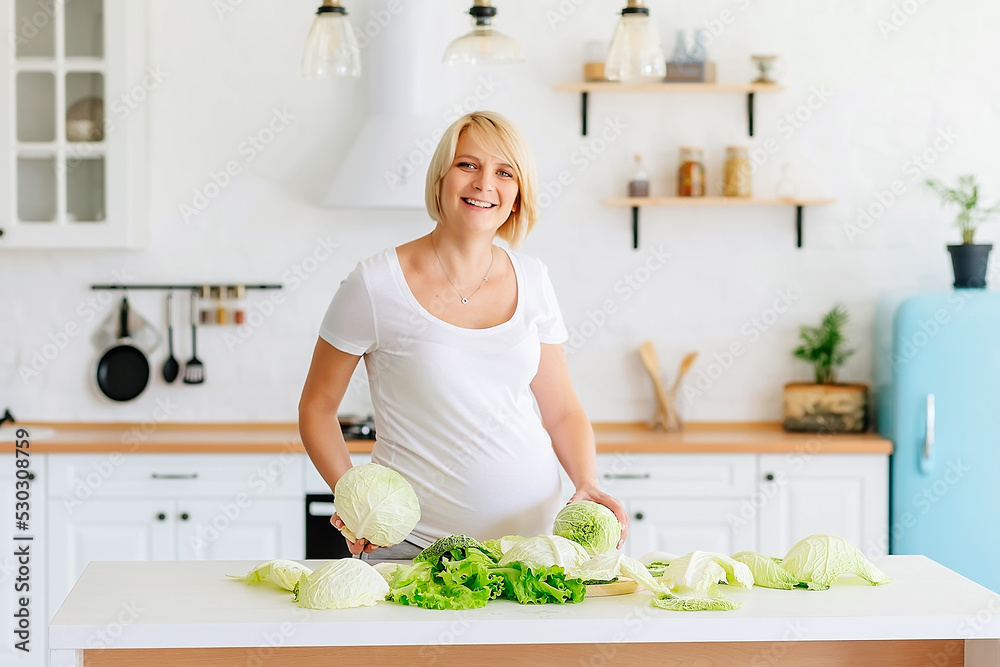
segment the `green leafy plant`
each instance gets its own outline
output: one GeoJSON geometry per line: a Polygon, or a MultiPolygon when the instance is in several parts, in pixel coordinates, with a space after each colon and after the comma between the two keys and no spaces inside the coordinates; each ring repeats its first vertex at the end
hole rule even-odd
{"type": "Polygon", "coordinates": [[[976,230],[978,226],[992,216],[1000,212],[1000,203],[987,207],[982,206],[979,197],[979,188],[974,175],[965,175],[960,177],[955,187],[949,187],[940,181],[933,179],[928,179],[925,184],[940,197],[943,205],[952,204],[958,206],[960,210],[955,222],[961,232],[963,244],[973,244],[976,230]]]}
{"type": "Polygon", "coordinates": [[[835,384],[837,370],[855,350],[846,349],[846,340],[843,330],[848,320],[847,310],[839,303],[829,312],[824,315],[819,327],[801,326],[799,334],[802,344],[792,352],[795,357],[813,364],[816,384],[835,384]]]}

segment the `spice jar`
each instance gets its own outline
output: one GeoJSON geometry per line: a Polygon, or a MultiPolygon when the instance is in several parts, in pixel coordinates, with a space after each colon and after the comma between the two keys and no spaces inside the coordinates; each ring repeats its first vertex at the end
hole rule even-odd
{"type": "Polygon", "coordinates": [[[726,157],[724,169],[723,196],[732,197],[752,197],[751,176],[751,167],[748,155],[748,149],[744,146],[731,146],[726,148],[726,157]]]}
{"type": "Polygon", "coordinates": [[[202,325],[214,323],[215,315],[214,307],[208,303],[213,296],[213,288],[209,286],[203,286],[199,288],[199,296],[201,301],[204,302],[199,311],[199,320],[202,325]]]}
{"type": "Polygon", "coordinates": [[[635,154],[634,158],[635,164],[635,171],[629,181],[628,186],[628,197],[648,197],[650,189],[649,177],[642,165],[642,158],[641,154],[635,154]]]}
{"type": "Polygon", "coordinates": [[[603,81],[607,80],[605,74],[605,62],[607,55],[608,47],[608,43],[603,41],[586,41],[584,47],[584,77],[585,81],[603,81]]]}
{"type": "Polygon", "coordinates": [[[246,291],[245,285],[238,285],[232,288],[235,299],[235,303],[232,310],[233,320],[233,324],[240,325],[245,322],[245,306],[244,302],[246,291]]]}
{"type": "Polygon", "coordinates": [[[682,197],[701,197],[705,195],[705,173],[703,159],[703,150],[699,147],[681,147],[681,162],[678,173],[678,181],[677,196],[682,197]]]}

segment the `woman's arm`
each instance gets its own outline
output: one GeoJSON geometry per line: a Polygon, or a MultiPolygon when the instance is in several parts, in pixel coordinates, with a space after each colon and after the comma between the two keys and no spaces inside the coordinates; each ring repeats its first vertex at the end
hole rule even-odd
{"type": "Polygon", "coordinates": [[[530,386],[540,408],[543,424],[551,439],[553,448],[561,464],[574,484],[576,491],[570,501],[590,500],[606,506],[614,512],[622,526],[619,548],[623,545],[629,531],[629,521],[623,506],[618,500],[599,489],[596,470],[596,449],[592,427],[574,391],[564,353],[561,345],[541,344],[541,356],[538,371],[530,386]]]}
{"type": "MultiPolygon", "coordinates": [[[[352,467],[348,450],[338,419],[339,408],[360,357],[342,352],[322,339],[318,339],[299,403],[299,433],[306,451],[317,470],[332,490],[342,475],[352,467]]],[[[371,552],[375,547],[362,539],[355,543],[347,542],[351,551],[354,555],[363,551],[371,552]]],[[[339,530],[344,526],[335,513],[331,521],[339,530]]]]}

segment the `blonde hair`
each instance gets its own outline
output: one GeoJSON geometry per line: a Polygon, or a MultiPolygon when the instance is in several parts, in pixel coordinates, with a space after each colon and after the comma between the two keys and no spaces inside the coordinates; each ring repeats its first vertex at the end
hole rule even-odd
{"type": "Polygon", "coordinates": [[[535,163],[527,143],[514,125],[502,115],[488,111],[478,111],[464,115],[454,122],[444,133],[432,157],[427,171],[425,197],[428,214],[436,222],[441,222],[442,214],[440,197],[442,180],[454,161],[458,142],[463,133],[468,132],[470,138],[486,150],[508,162],[514,169],[519,191],[514,208],[506,221],[497,231],[497,235],[514,247],[521,243],[534,226],[539,211],[536,196],[537,180],[535,163]]]}

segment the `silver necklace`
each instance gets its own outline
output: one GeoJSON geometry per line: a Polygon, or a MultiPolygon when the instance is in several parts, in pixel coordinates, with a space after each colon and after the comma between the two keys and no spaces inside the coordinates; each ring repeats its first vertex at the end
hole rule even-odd
{"type": "Polygon", "coordinates": [[[476,289],[467,297],[463,295],[449,276],[437,251],[433,237],[431,237],[432,244],[432,248],[445,277],[459,296],[463,305],[468,303],[470,297],[474,296],[482,287],[487,281],[492,268],[495,257],[491,243],[491,261],[487,271],[482,281],[476,289]]]}

